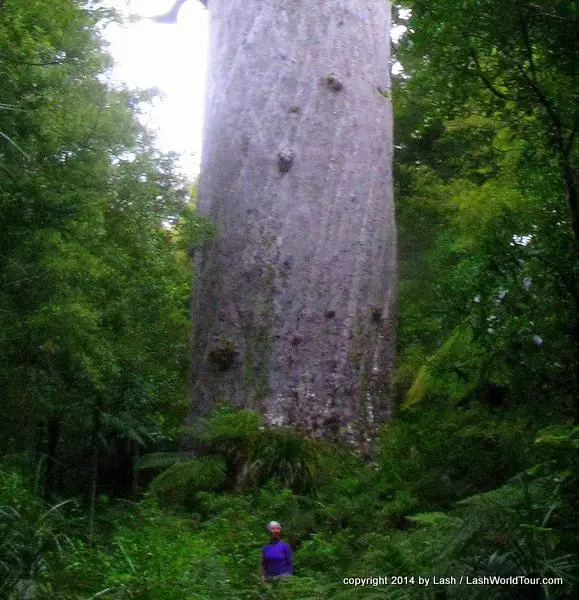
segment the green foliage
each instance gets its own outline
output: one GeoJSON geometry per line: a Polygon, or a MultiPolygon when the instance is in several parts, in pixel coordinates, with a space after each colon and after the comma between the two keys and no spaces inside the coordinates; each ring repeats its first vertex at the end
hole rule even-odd
{"type": "Polygon", "coordinates": [[[150,490],[153,497],[162,505],[168,507],[181,507],[191,509],[194,505],[196,493],[202,491],[218,490],[223,488],[226,479],[225,464],[222,459],[215,457],[206,457],[206,458],[181,461],[176,463],[153,480],[150,490]]]}
{"type": "Polygon", "coordinates": [[[385,427],[381,441],[383,476],[388,487],[408,489],[421,511],[444,510],[462,497],[496,488],[534,462],[540,452],[533,438],[542,427],[568,421],[576,403],[577,338],[574,333],[576,270],[566,188],[562,184],[561,153],[557,140],[566,139],[567,159],[575,152],[576,105],[569,102],[578,81],[567,68],[573,45],[545,54],[554,37],[567,36],[573,25],[562,18],[568,7],[523,3],[503,8],[492,2],[406,2],[412,11],[405,37],[395,50],[405,72],[394,84],[398,157],[395,174],[400,257],[398,363],[395,379],[399,408],[395,422],[385,427]],[[560,131],[554,131],[552,118],[560,118],[560,131]],[[554,111],[549,115],[544,98],[554,111]],[[542,19],[534,10],[550,16],[542,19]]]}
{"type": "Polygon", "coordinates": [[[64,554],[70,547],[73,541],[64,533],[65,527],[70,531],[72,522],[70,511],[65,515],[63,509],[71,502],[64,502],[51,506],[41,501],[31,489],[33,482],[31,477],[25,475],[19,468],[13,466],[0,469],[0,597],[10,599],[34,597],[40,591],[46,588],[45,584],[51,574],[46,557],[52,553],[64,554]]]}
{"type": "Polygon", "coordinates": [[[443,344],[420,370],[414,382],[407,393],[403,408],[408,408],[419,402],[426,396],[444,397],[447,403],[455,404],[468,397],[476,388],[481,368],[480,366],[482,355],[481,349],[476,347],[471,329],[458,326],[443,344]]]}
{"type": "Polygon", "coordinates": [[[532,423],[516,414],[499,414],[481,404],[469,408],[438,405],[418,408],[410,414],[385,427],[381,437],[382,472],[388,485],[400,489],[407,489],[419,499],[419,504],[422,509],[447,507],[455,501],[477,489],[486,490],[498,485],[524,468],[533,452],[521,442],[533,427],[532,423]]]}
{"type": "MultiPolygon", "coordinates": [[[[113,13],[67,0],[0,3],[0,66],[3,84],[0,100],[0,411],[0,595],[11,600],[165,599],[352,598],[576,598],[577,594],[579,431],[576,424],[577,368],[577,269],[569,197],[576,182],[577,144],[576,2],[408,1],[413,10],[406,35],[396,50],[405,72],[394,81],[397,157],[394,165],[399,239],[399,309],[395,420],[384,426],[373,459],[362,462],[346,449],[300,436],[290,429],[266,429],[258,412],[220,407],[190,434],[194,451],[179,451],[173,442],[185,410],[190,256],[214,238],[214,226],[195,212],[194,191],[175,173],[175,156],[159,154],[135,115],[154,92],[111,89],[101,76],[110,64],[98,33],[102,20],[117,18],[113,13]],[[344,586],[342,577],[519,575],[563,578],[565,584],[539,587],[430,585],[344,586]],[[259,584],[259,557],[270,519],[279,520],[295,553],[296,577],[271,585],[259,584]],[[148,496],[139,502],[116,501],[112,495],[126,494],[136,465],[143,484],[154,475],[148,496]],[[93,496],[94,535],[87,536],[86,511],[73,503],[48,503],[42,498],[93,496]],[[8,460],[7,453],[19,452],[19,461],[8,460]]],[[[216,361],[226,368],[231,351],[224,339],[216,361]]]]}
{"type": "Polygon", "coordinates": [[[152,446],[171,437],[173,428],[181,424],[186,404],[186,373],[188,358],[190,278],[189,244],[203,244],[211,235],[211,224],[195,215],[186,183],[176,171],[176,156],[159,154],[148,131],[137,120],[141,105],[155,97],[154,92],[112,89],[103,74],[111,64],[99,32],[104,21],[117,18],[114,12],[68,0],[20,2],[7,1],[0,7],[0,67],[3,83],[0,111],[0,247],[0,386],[3,390],[0,453],[37,451],[45,455],[46,492],[76,494],[96,475],[88,454],[96,456],[107,487],[131,487],[116,470],[121,446],[131,461],[138,447],[152,446]]]}
{"type": "Polygon", "coordinates": [[[576,51],[576,40],[563,48],[552,48],[554,38],[567,39],[576,24],[569,3],[521,3],[504,8],[493,1],[425,3],[418,0],[406,3],[412,11],[405,37],[395,51],[406,73],[395,82],[396,124],[398,163],[396,169],[397,212],[400,235],[400,357],[397,378],[399,396],[412,403],[430,394],[482,399],[494,406],[530,405],[545,417],[543,396],[547,387],[554,396],[550,403],[551,415],[566,413],[575,401],[577,340],[573,333],[576,310],[576,271],[569,203],[575,175],[564,176],[564,163],[571,169],[576,150],[577,103],[571,102],[578,79],[567,67],[576,51]],[[446,364],[443,353],[453,341],[456,330],[472,330],[473,338],[446,364]],[[442,370],[431,367],[442,351],[442,370]]]}
{"type": "Polygon", "coordinates": [[[555,449],[568,450],[579,450],[579,427],[574,426],[556,425],[544,429],[540,432],[535,443],[555,449]]]}
{"type": "Polygon", "coordinates": [[[180,461],[190,459],[190,453],[186,452],[153,452],[139,457],[136,463],[136,467],[141,470],[152,469],[160,469],[169,467],[180,461]]]}
{"type": "Polygon", "coordinates": [[[206,419],[201,436],[201,440],[209,444],[214,451],[230,455],[234,448],[241,448],[247,450],[258,436],[263,425],[263,419],[257,411],[245,409],[235,411],[226,405],[212,411],[210,418],[206,419]]]}
{"type": "Polygon", "coordinates": [[[99,594],[108,599],[137,598],[145,600],[178,599],[186,597],[202,598],[219,597],[231,597],[232,586],[228,580],[224,557],[220,556],[214,544],[205,536],[195,535],[195,526],[190,520],[180,517],[167,517],[148,505],[126,513],[117,520],[115,531],[107,543],[96,548],[78,544],[73,553],[74,561],[71,566],[59,572],[55,578],[59,597],[70,599],[99,594]]]}
{"type": "Polygon", "coordinates": [[[336,457],[341,453],[327,444],[300,435],[290,428],[269,429],[264,427],[262,418],[257,412],[245,409],[236,411],[224,405],[212,413],[205,423],[200,438],[207,452],[221,454],[227,461],[229,470],[237,490],[253,489],[262,485],[269,481],[275,481],[283,486],[298,491],[312,491],[337,469],[336,457]]]}
{"type": "Polygon", "coordinates": [[[322,465],[324,457],[322,453],[324,450],[320,444],[316,445],[311,439],[300,436],[290,429],[264,430],[254,444],[248,457],[246,470],[240,474],[241,485],[248,483],[260,484],[272,479],[277,481],[283,486],[298,490],[311,490],[324,474],[322,465]]]}

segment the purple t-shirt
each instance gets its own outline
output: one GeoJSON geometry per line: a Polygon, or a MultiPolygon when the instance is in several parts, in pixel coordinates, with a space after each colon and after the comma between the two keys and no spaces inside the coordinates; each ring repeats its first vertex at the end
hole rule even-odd
{"type": "Polygon", "coordinates": [[[293,570],[292,551],[290,546],[285,542],[281,540],[276,540],[263,547],[262,552],[262,563],[263,571],[266,577],[270,577],[285,574],[293,574],[293,570]]]}

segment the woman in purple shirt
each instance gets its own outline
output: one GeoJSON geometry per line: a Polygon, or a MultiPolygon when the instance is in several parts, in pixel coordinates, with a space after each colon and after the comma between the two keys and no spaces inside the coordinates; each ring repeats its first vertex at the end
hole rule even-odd
{"type": "Polygon", "coordinates": [[[270,542],[262,548],[261,569],[262,582],[276,580],[293,575],[293,560],[291,547],[281,539],[281,526],[277,521],[273,521],[268,524],[267,529],[270,535],[270,542]]]}

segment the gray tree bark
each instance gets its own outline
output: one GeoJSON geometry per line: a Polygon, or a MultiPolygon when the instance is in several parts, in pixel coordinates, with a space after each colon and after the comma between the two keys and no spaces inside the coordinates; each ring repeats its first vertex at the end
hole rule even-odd
{"type": "Polygon", "coordinates": [[[324,435],[361,442],[371,435],[377,423],[390,417],[389,377],[393,366],[396,241],[392,186],[392,115],[390,97],[390,4],[383,0],[211,0],[209,61],[198,211],[211,217],[219,228],[215,242],[198,256],[193,305],[192,414],[206,413],[220,401],[260,409],[270,425],[295,425],[311,435],[324,435]]]}

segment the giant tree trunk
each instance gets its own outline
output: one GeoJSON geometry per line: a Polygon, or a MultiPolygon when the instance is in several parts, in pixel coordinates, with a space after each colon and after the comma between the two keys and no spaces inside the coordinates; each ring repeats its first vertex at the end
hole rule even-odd
{"type": "Polygon", "coordinates": [[[204,413],[224,399],[238,406],[260,408],[269,423],[298,425],[307,432],[361,440],[373,431],[374,424],[390,417],[389,379],[394,355],[393,305],[394,301],[396,249],[392,185],[392,129],[389,52],[390,5],[383,0],[211,0],[209,66],[198,209],[217,223],[217,240],[199,256],[193,306],[194,330],[194,362],[192,370],[193,414],[204,413]]]}

